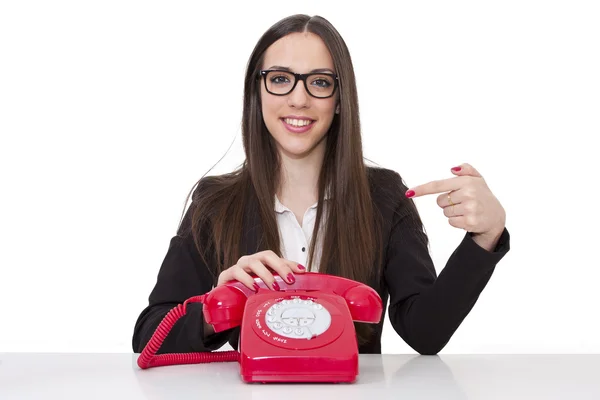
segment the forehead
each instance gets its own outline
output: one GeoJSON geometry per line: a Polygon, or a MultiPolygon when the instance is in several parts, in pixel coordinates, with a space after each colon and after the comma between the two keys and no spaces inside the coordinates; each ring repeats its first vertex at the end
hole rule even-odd
{"type": "Polygon", "coordinates": [[[288,67],[294,72],[303,73],[310,71],[314,69],[325,68],[334,69],[333,60],[324,42],[319,36],[309,32],[304,32],[300,33],[293,33],[283,37],[274,43],[266,50],[265,55],[263,68],[269,68],[274,65],[288,67]]]}

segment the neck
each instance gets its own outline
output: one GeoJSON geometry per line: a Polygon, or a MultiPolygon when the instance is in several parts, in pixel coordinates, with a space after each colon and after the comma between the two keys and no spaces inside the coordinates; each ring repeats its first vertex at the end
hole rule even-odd
{"type": "Polygon", "coordinates": [[[283,202],[287,200],[294,199],[295,201],[302,200],[312,203],[316,202],[318,198],[318,182],[324,157],[325,149],[325,139],[307,155],[303,157],[292,157],[282,152],[281,155],[281,176],[280,185],[277,191],[278,198],[283,202]]]}

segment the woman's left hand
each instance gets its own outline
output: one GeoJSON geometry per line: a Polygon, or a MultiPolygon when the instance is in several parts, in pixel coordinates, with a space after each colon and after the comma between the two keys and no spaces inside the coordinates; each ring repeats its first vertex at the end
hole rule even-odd
{"type": "Polygon", "coordinates": [[[431,194],[443,193],[437,197],[437,203],[442,209],[450,225],[473,233],[474,239],[480,238],[477,242],[484,247],[489,249],[494,247],[505,228],[506,214],[504,209],[498,200],[491,191],[483,178],[475,168],[469,164],[465,163],[451,169],[452,173],[457,177],[442,180],[434,181],[412,188],[406,192],[406,197],[413,198],[431,194]]]}

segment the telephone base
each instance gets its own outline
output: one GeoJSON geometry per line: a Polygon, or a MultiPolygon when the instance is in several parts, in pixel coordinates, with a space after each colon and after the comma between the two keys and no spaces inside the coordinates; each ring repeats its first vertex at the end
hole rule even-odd
{"type": "Polygon", "coordinates": [[[297,291],[292,293],[280,293],[266,292],[257,294],[248,299],[244,315],[248,316],[242,323],[239,346],[240,350],[240,375],[245,382],[320,382],[325,383],[354,382],[358,374],[358,349],[353,322],[345,299],[332,293],[297,291]]]}
{"type": "Polygon", "coordinates": [[[278,382],[283,383],[287,382],[306,383],[312,382],[327,383],[351,383],[355,381],[359,373],[358,354],[348,354],[342,357],[312,356],[304,357],[300,355],[296,357],[251,357],[240,355],[240,374],[244,382],[278,382]]]}
{"type": "Polygon", "coordinates": [[[319,376],[313,375],[291,375],[287,376],[279,374],[280,375],[242,375],[242,380],[246,383],[275,383],[273,382],[282,383],[355,383],[357,376],[355,375],[323,375],[319,376]]]}

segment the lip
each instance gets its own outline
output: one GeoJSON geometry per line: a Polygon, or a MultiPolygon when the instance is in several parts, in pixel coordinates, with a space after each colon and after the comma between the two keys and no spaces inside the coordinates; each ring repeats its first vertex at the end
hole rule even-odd
{"type": "Polygon", "coordinates": [[[293,116],[287,116],[285,117],[279,118],[283,125],[289,132],[299,134],[308,132],[315,124],[314,125],[315,120],[310,119],[312,118],[293,116]],[[307,120],[312,121],[309,125],[298,127],[288,124],[285,121],[286,118],[302,120],[307,120]]]}
{"type": "Polygon", "coordinates": [[[304,116],[288,115],[286,116],[280,117],[283,119],[292,119],[303,120],[307,120],[314,121],[314,119],[304,116]]]}

